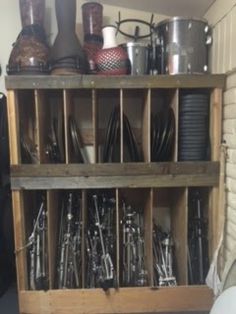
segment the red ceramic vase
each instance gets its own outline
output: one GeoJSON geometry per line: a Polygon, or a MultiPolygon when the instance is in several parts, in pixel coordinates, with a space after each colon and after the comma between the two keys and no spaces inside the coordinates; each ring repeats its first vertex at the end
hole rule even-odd
{"type": "Polygon", "coordinates": [[[98,51],[95,57],[95,61],[98,74],[105,75],[124,75],[128,74],[129,68],[129,59],[126,51],[121,47],[117,46],[115,37],[116,31],[116,26],[107,26],[102,29],[104,43],[102,49],[98,51]]]}

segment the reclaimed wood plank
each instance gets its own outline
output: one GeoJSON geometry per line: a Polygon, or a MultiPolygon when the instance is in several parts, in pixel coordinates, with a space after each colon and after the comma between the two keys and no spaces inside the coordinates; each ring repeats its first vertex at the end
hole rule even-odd
{"type": "Polygon", "coordinates": [[[69,165],[61,164],[44,164],[39,166],[34,164],[29,165],[11,165],[11,175],[13,178],[18,177],[64,177],[68,176],[73,177],[85,176],[83,177],[96,176],[106,177],[109,176],[123,176],[160,175],[172,175],[173,177],[177,175],[203,175],[207,176],[210,175],[219,176],[219,162],[173,162],[151,163],[122,163],[124,164],[116,163],[82,164],[67,164],[69,165]]]}
{"type": "Polygon", "coordinates": [[[78,188],[81,189],[112,188],[134,188],[169,187],[201,186],[215,186],[219,183],[219,178],[217,174],[205,175],[206,174],[183,175],[174,175],[171,174],[167,175],[153,175],[131,176],[112,176],[111,178],[102,176],[98,176],[60,177],[12,177],[11,180],[11,188],[14,190],[29,189],[33,190],[44,189],[74,189],[78,188]]]}
{"type": "Polygon", "coordinates": [[[220,159],[220,149],[222,138],[222,91],[223,90],[215,88],[211,95],[210,108],[210,133],[211,153],[211,160],[215,161],[219,161],[220,159]]]}
{"type": "Polygon", "coordinates": [[[152,76],[148,75],[132,76],[109,76],[89,75],[63,76],[6,76],[5,81],[6,89],[74,89],[78,88],[99,89],[117,89],[124,88],[124,89],[155,88],[224,88],[226,75],[220,74],[211,74],[209,75],[162,75],[152,76]]]}
{"type": "Polygon", "coordinates": [[[188,312],[190,308],[192,312],[197,311],[209,311],[213,303],[213,294],[211,290],[204,286],[193,286],[189,287],[183,286],[157,289],[143,288],[124,288],[117,290],[111,289],[106,293],[101,289],[61,290],[57,290],[45,292],[32,292],[24,291],[20,292],[20,314],[51,314],[55,313],[60,314],[104,314],[123,313],[127,314],[142,313],[159,313],[174,312],[178,311],[182,313],[188,312]]]}
{"type": "Polygon", "coordinates": [[[172,192],[171,207],[171,231],[173,236],[176,262],[177,274],[178,275],[177,279],[177,283],[181,285],[188,285],[188,266],[187,259],[188,237],[188,188],[182,188],[180,189],[176,189],[172,192]]]}
{"type": "Polygon", "coordinates": [[[20,139],[18,135],[20,134],[19,127],[19,107],[17,93],[16,91],[10,90],[7,94],[8,104],[7,102],[8,118],[9,142],[10,152],[10,163],[13,164],[19,164],[21,160],[20,151],[20,139]]]}
{"type": "Polygon", "coordinates": [[[18,291],[28,289],[27,270],[27,266],[26,247],[25,249],[26,241],[26,230],[25,226],[24,207],[24,203],[23,196],[21,191],[12,191],[12,203],[13,217],[14,231],[14,235],[16,263],[17,279],[17,283],[18,291]]]}

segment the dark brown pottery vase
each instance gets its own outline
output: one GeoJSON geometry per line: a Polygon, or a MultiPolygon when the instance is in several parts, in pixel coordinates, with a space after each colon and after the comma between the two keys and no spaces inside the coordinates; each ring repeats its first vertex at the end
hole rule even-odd
{"type": "Polygon", "coordinates": [[[104,44],[102,49],[98,51],[95,57],[96,66],[97,70],[97,74],[108,75],[122,75],[129,74],[130,64],[127,52],[120,46],[117,46],[115,35],[116,35],[116,26],[107,26],[102,29],[103,35],[104,44]]]}
{"type": "Polygon", "coordinates": [[[12,52],[11,52],[7,69],[8,74],[43,74],[48,73],[48,66],[49,48],[46,39],[46,35],[43,27],[45,7],[45,0],[19,0],[20,7],[21,19],[23,28],[13,46],[12,52]]]}
{"type": "Polygon", "coordinates": [[[84,43],[83,48],[87,57],[89,65],[89,73],[96,73],[95,62],[95,56],[98,51],[102,48],[103,44],[102,30],[103,16],[103,7],[100,3],[94,2],[83,3],[82,8],[83,29],[84,33],[84,43]]]}
{"type": "Polygon", "coordinates": [[[76,27],[76,0],[55,0],[57,22],[58,28],[58,33],[53,46],[51,50],[50,59],[50,66],[52,74],[75,74],[79,73],[82,74],[87,72],[87,60],[84,52],[75,31],[76,27]]]}

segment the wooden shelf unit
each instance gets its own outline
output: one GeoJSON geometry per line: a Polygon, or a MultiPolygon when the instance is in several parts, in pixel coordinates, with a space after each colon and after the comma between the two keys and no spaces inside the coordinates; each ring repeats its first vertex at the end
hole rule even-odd
{"type": "MultiPolygon", "coordinates": [[[[8,109],[11,167],[11,178],[17,272],[20,314],[59,313],[63,314],[72,313],[100,314],[125,313],[163,313],[192,311],[206,313],[211,307],[213,300],[212,292],[205,286],[188,286],[187,254],[188,234],[187,224],[188,214],[188,199],[189,189],[196,186],[207,190],[207,204],[206,213],[209,223],[208,237],[210,259],[216,247],[218,234],[220,158],[222,108],[222,93],[226,77],[222,75],[132,76],[115,77],[79,75],[77,76],[6,76],[6,87],[8,91],[8,109]],[[116,259],[119,260],[119,210],[121,198],[126,195],[132,200],[133,195],[137,195],[136,202],[141,202],[144,208],[145,230],[145,256],[148,273],[148,286],[124,288],[118,279],[118,289],[111,289],[105,294],[102,289],[86,289],[82,273],[82,289],[66,290],[56,290],[55,278],[58,219],[58,197],[62,190],[76,189],[81,192],[83,216],[87,213],[87,192],[92,189],[109,189],[114,193],[116,200],[117,241],[116,259]],[[167,105],[173,108],[175,115],[175,122],[178,126],[179,98],[181,91],[188,89],[204,90],[210,94],[210,116],[209,129],[211,157],[210,161],[188,162],[178,162],[178,127],[176,128],[176,136],[173,157],[170,162],[151,163],[151,112],[158,106],[167,105]],[[45,191],[48,214],[48,247],[49,291],[29,291],[29,284],[25,246],[29,235],[29,221],[32,217],[35,196],[37,191],[45,191]],[[152,222],[154,217],[160,215],[158,206],[168,207],[170,211],[170,220],[175,243],[178,287],[164,288],[154,287],[153,282],[152,222]],[[124,155],[124,138],[121,114],[120,147],[120,163],[101,163],[101,151],[105,135],[105,130],[111,111],[117,104],[121,113],[126,112],[138,141],[144,152],[144,162],[132,163],[126,161],[124,155]],[[62,129],[64,164],[50,164],[46,153],[48,125],[52,116],[59,112],[62,129]],[[71,113],[75,117],[80,128],[82,138],[90,154],[90,163],[85,164],[74,163],[68,129],[68,118],[71,113]],[[30,137],[36,147],[37,157],[36,164],[22,164],[20,138],[21,131],[30,137]]],[[[118,260],[115,267],[119,278],[120,268],[118,260]]]]}

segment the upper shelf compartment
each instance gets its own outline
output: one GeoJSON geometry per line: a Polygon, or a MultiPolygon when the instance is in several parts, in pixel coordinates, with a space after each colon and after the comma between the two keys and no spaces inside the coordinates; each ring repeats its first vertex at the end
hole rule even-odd
{"type": "Polygon", "coordinates": [[[110,76],[88,75],[66,76],[6,76],[5,81],[7,90],[26,89],[75,89],[79,88],[98,89],[120,89],[124,88],[127,89],[160,88],[224,88],[225,84],[225,75],[219,74],[215,74],[213,75],[177,75],[171,76],[167,75],[149,76],[151,75],[141,76],[110,76]]]}

